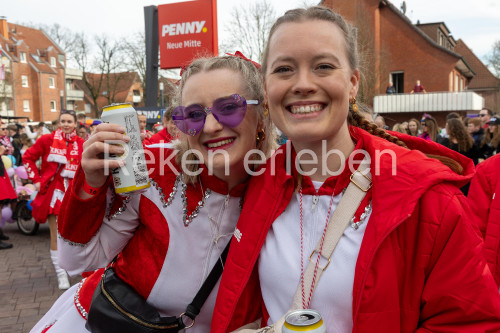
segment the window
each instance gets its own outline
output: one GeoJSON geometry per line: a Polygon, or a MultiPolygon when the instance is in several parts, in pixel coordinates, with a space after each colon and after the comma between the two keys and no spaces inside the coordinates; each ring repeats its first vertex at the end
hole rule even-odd
{"type": "Polygon", "coordinates": [[[391,80],[393,83],[394,88],[395,86],[396,93],[404,93],[404,72],[392,72],[391,75],[391,80]]]}
{"type": "Polygon", "coordinates": [[[55,79],[53,77],[49,77],[49,88],[55,88],[55,79]]]}
{"type": "Polygon", "coordinates": [[[462,77],[460,80],[460,91],[463,91],[464,89],[464,80],[462,77]]]}
{"type": "Polygon", "coordinates": [[[26,53],[24,52],[20,52],[20,62],[23,63],[27,63],[26,53]]]}
{"type": "Polygon", "coordinates": [[[66,103],[66,109],[69,110],[74,110],[74,101],[68,100],[66,103]]]}
{"type": "Polygon", "coordinates": [[[28,82],[28,76],[24,75],[21,76],[22,82],[22,87],[29,87],[28,82]]]}
{"type": "Polygon", "coordinates": [[[91,111],[91,104],[86,103],[85,106],[85,113],[90,113],[91,111]]]}
{"type": "Polygon", "coordinates": [[[52,67],[56,67],[56,58],[54,57],[50,57],[50,66],[52,67]]]}
{"type": "Polygon", "coordinates": [[[30,105],[29,100],[23,100],[23,108],[24,112],[30,112],[30,105]]]}
{"type": "Polygon", "coordinates": [[[9,99],[4,99],[4,101],[0,102],[0,111],[6,111],[11,110],[11,100],[9,99]]]}
{"type": "Polygon", "coordinates": [[[455,75],[454,86],[454,90],[455,92],[458,91],[459,75],[457,74],[455,75]]]}
{"type": "Polygon", "coordinates": [[[56,112],[56,101],[52,100],[50,102],[50,111],[52,112],[56,112]]]}

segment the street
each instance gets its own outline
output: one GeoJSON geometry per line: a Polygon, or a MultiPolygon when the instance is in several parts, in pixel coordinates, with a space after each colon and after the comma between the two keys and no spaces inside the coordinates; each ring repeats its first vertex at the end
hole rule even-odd
{"type": "MultiPolygon", "coordinates": [[[[6,224],[2,231],[11,238],[7,242],[12,243],[14,248],[0,251],[0,333],[15,333],[28,332],[46,312],[63,292],[57,288],[57,278],[50,258],[49,247],[50,238],[48,224],[41,225],[38,233],[33,236],[25,236],[18,229],[16,224],[6,224]]],[[[81,277],[73,277],[70,281],[72,285],[79,281],[81,277]]]]}

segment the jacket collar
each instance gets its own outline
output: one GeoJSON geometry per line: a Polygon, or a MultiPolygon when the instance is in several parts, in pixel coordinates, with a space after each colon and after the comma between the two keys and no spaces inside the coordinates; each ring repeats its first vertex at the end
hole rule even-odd
{"type": "MultiPolygon", "coordinates": [[[[371,168],[373,187],[372,203],[375,211],[386,217],[383,222],[383,230],[401,221],[411,213],[420,197],[431,187],[439,183],[448,182],[460,187],[469,182],[475,172],[473,163],[470,159],[439,144],[434,142],[399,133],[390,132],[390,134],[396,136],[407,145],[408,149],[397,145],[386,140],[375,136],[357,127],[351,127],[350,132],[353,139],[357,144],[355,149],[364,149],[371,158],[371,168]],[[457,174],[437,159],[425,156],[427,154],[452,159],[460,164],[463,169],[462,174],[457,174]],[[404,201],[406,205],[394,205],[394,202],[404,201]]],[[[277,189],[289,186],[295,188],[296,184],[294,162],[296,154],[290,139],[274,153],[266,167],[271,167],[273,162],[276,166],[275,176],[268,172],[266,182],[270,181],[277,189]],[[287,168],[288,164],[292,166],[287,168]]],[[[330,178],[325,183],[326,187],[331,182],[330,178]]]]}

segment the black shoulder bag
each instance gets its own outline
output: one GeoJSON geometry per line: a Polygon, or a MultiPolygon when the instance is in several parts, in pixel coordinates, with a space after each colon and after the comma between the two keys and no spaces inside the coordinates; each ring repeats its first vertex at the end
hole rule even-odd
{"type": "Polygon", "coordinates": [[[100,282],[95,291],[90,306],[86,328],[93,333],[108,333],[112,332],[129,333],[176,333],[183,329],[192,327],[195,322],[195,318],[221,276],[229,248],[229,243],[222,253],[221,260],[217,261],[207,278],[191,303],[187,306],[186,311],[179,316],[162,317],[154,307],[147,303],[145,299],[126,283],[117,276],[111,265],[107,267],[100,282]],[[184,322],[183,317],[188,317],[191,321],[188,325],[184,322]]]}

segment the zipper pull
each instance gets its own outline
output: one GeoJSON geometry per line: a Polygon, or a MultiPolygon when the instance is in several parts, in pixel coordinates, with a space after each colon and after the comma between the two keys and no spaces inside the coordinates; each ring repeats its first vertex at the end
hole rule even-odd
{"type": "Polygon", "coordinates": [[[318,195],[314,195],[312,199],[312,211],[314,211],[319,200],[319,199],[318,195]]]}

